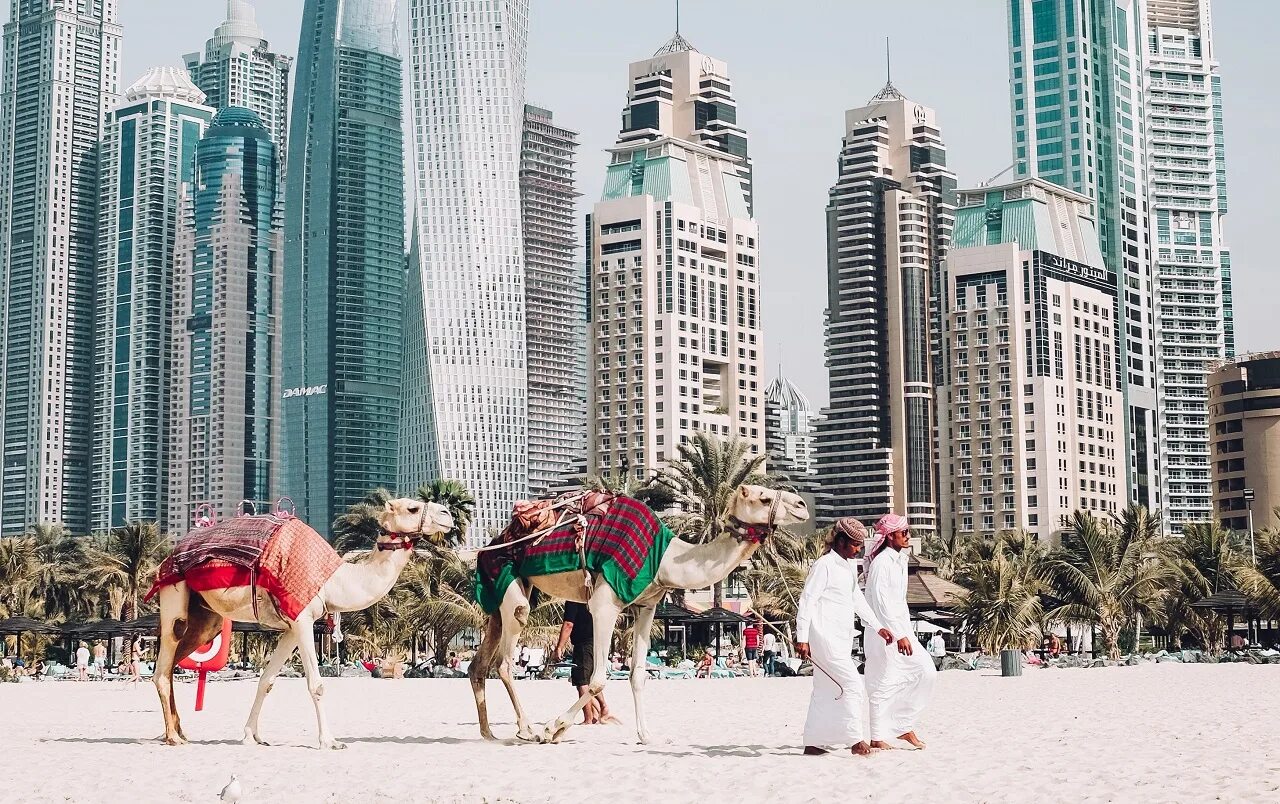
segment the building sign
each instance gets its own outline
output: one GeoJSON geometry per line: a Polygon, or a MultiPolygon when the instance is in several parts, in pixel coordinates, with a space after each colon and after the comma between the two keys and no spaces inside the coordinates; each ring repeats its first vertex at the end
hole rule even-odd
{"type": "Polygon", "coordinates": [[[327,393],[327,385],[316,386],[287,389],[283,392],[282,398],[287,399],[297,397],[308,397],[327,393]]]}
{"type": "Polygon", "coordinates": [[[1066,281],[1075,281],[1115,293],[1115,275],[1103,267],[1098,267],[1072,261],[1050,252],[1036,251],[1035,256],[1036,267],[1044,269],[1066,281]]]}

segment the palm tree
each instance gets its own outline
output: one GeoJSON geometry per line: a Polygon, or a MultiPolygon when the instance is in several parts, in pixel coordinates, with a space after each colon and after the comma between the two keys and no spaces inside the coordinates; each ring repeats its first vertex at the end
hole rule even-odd
{"type": "Polygon", "coordinates": [[[1077,511],[1070,519],[1070,529],[1063,537],[1063,547],[1049,556],[1047,574],[1054,596],[1063,602],[1048,613],[1049,618],[1087,624],[1098,629],[1105,649],[1112,660],[1119,659],[1121,632],[1133,622],[1137,614],[1157,615],[1163,595],[1178,575],[1177,565],[1169,557],[1168,543],[1158,539],[1159,521],[1140,506],[1131,506],[1110,522],[1100,522],[1091,513],[1077,511]]]}
{"type": "Polygon", "coordinates": [[[38,554],[34,540],[27,536],[0,537],[0,613],[7,617],[27,614],[34,597],[39,573],[38,554]]]}
{"type": "Polygon", "coordinates": [[[332,524],[332,545],[339,554],[344,554],[352,551],[372,549],[381,531],[378,517],[383,511],[387,502],[393,498],[392,493],[381,487],[368,492],[362,500],[349,506],[346,512],[339,515],[332,524]]]}
{"type": "Polygon", "coordinates": [[[1275,618],[1280,617],[1280,530],[1269,529],[1261,531],[1255,535],[1256,566],[1250,561],[1242,561],[1233,569],[1232,574],[1241,592],[1247,595],[1259,609],[1260,614],[1266,617],[1275,618]]]}
{"type": "MultiPolygon", "coordinates": [[[[743,484],[774,485],[777,480],[760,472],[765,460],[765,455],[751,455],[751,444],[745,440],[737,438],[723,439],[698,431],[690,442],[679,445],[679,457],[670,463],[651,483],[657,493],[669,493],[684,511],[669,518],[675,532],[695,542],[708,542],[721,535],[732,497],[743,484]]],[[[714,586],[714,602],[717,607],[722,604],[723,582],[714,586]]]]}
{"type": "MultiPolygon", "coordinates": [[[[821,555],[826,532],[801,537],[780,528],[770,539],[765,541],[752,557],[746,569],[741,572],[741,579],[752,601],[756,612],[768,615],[767,619],[777,622],[793,623],[798,613],[798,604],[811,566],[821,555]]],[[[789,632],[782,634],[785,639],[790,640],[789,632]]]]}
{"type": "Polygon", "coordinates": [[[582,480],[582,488],[589,491],[600,491],[634,498],[644,503],[652,510],[658,513],[666,512],[678,506],[681,501],[668,484],[636,479],[630,472],[621,472],[590,475],[582,480]]]}
{"type": "Polygon", "coordinates": [[[945,580],[953,580],[965,556],[965,542],[960,533],[952,528],[947,532],[941,532],[925,536],[922,545],[922,556],[938,564],[937,575],[945,580]]]}
{"type": "Polygon", "coordinates": [[[429,549],[405,569],[392,593],[398,603],[402,616],[412,624],[415,643],[418,636],[424,636],[437,661],[444,662],[449,644],[463,630],[482,628],[488,618],[473,596],[474,569],[466,564],[454,550],[429,549]]]}
{"type": "Polygon", "coordinates": [[[84,578],[94,587],[108,594],[112,601],[112,614],[122,619],[132,619],[140,616],[139,606],[140,598],[154,577],[159,566],[169,551],[169,541],[161,532],[156,522],[131,522],[93,541],[84,551],[82,571],[84,578]]]}
{"type": "Polygon", "coordinates": [[[981,650],[993,654],[1005,649],[1027,649],[1035,646],[1041,638],[1044,613],[1041,594],[1045,591],[1044,575],[1046,550],[1029,534],[1018,530],[985,538],[968,546],[957,559],[952,580],[965,589],[954,607],[981,650]]]}
{"type": "Polygon", "coordinates": [[[454,529],[444,536],[446,540],[453,543],[461,543],[473,519],[475,504],[474,497],[464,484],[455,480],[438,478],[419,486],[415,495],[421,500],[438,504],[448,508],[454,522],[454,529]]]}
{"type": "Polygon", "coordinates": [[[26,534],[33,544],[37,564],[34,589],[35,603],[45,618],[67,618],[91,614],[97,602],[91,576],[84,576],[85,540],[68,534],[61,525],[42,523],[30,527],[26,534]]]}

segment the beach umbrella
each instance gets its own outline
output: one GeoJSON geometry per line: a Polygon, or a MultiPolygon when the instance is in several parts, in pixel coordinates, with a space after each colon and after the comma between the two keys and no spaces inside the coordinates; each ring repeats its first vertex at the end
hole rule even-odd
{"type": "MultiPolygon", "coordinates": [[[[670,624],[674,622],[683,623],[696,620],[698,615],[693,611],[673,602],[662,600],[656,608],[655,619],[663,622],[664,628],[663,640],[669,647],[670,641],[670,624]]],[[[682,653],[687,653],[687,644],[682,641],[682,653]]],[[[682,636],[685,631],[682,627],[682,636]]]]}
{"type": "Polygon", "coordinates": [[[748,618],[721,607],[713,607],[695,616],[693,621],[708,624],[715,624],[717,629],[716,644],[716,653],[718,658],[721,651],[721,645],[722,629],[725,624],[740,625],[748,622],[748,618]]]}
{"type": "Polygon", "coordinates": [[[27,617],[17,616],[0,621],[0,637],[9,636],[17,636],[17,653],[20,659],[22,656],[22,637],[23,633],[46,634],[57,634],[59,631],[58,627],[49,623],[27,617]]]}

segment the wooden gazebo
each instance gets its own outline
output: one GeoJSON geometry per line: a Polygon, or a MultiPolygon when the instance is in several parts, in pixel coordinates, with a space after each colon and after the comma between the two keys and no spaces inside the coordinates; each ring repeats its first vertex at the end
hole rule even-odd
{"type": "Polygon", "coordinates": [[[936,563],[913,553],[908,557],[908,572],[907,595],[908,607],[913,612],[928,610],[951,611],[963,588],[938,576],[936,563]]]}

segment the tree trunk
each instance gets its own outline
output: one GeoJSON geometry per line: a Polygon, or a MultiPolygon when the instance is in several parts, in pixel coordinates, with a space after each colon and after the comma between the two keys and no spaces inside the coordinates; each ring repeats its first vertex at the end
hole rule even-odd
{"type": "Polygon", "coordinates": [[[723,601],[724,581],[717,581],[713,586],[713,606],[718,607],[723,607],[723,601]]]}

